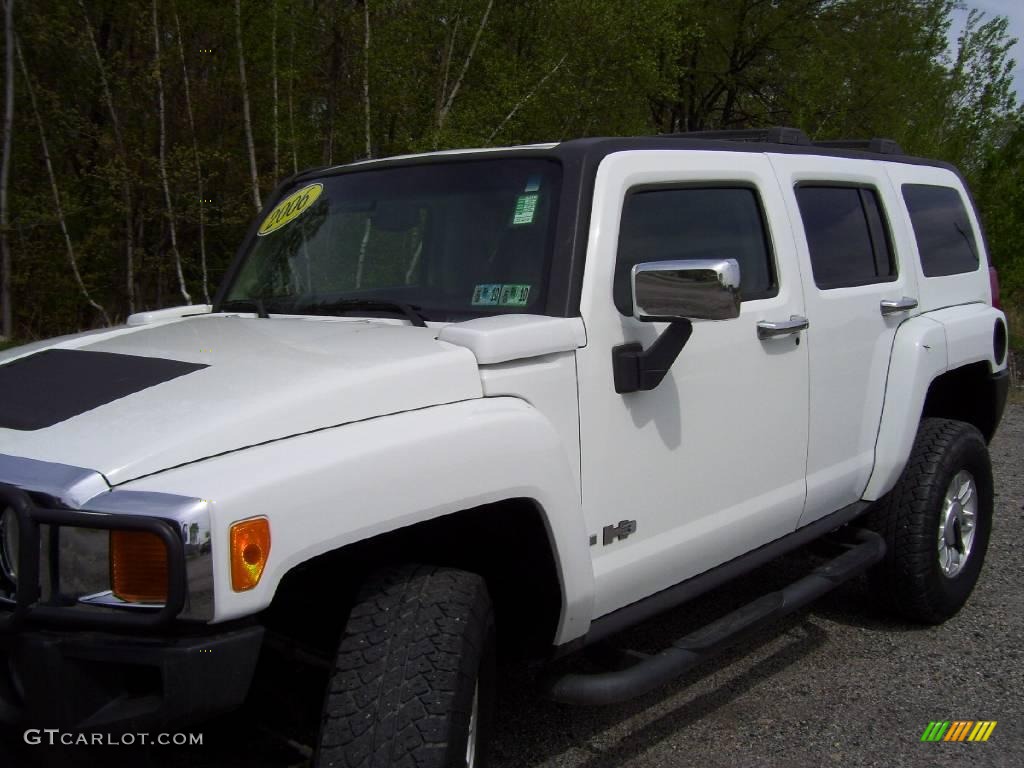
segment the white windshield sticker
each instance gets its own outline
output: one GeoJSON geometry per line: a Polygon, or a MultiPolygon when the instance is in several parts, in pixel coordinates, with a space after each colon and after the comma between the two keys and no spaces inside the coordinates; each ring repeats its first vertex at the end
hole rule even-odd
{"type": "Polygon", "coordinates": [[[538,198],[540,196],[536,193],[524,194],[518,196],[512,223],[514,225],[523,225],[533,223],[536,211],[538,198]]]}

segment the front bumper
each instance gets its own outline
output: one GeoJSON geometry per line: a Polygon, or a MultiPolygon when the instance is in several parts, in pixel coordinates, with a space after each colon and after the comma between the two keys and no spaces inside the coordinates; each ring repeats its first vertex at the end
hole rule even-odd
{"type": "Polygon", "coordinates": [[[103,728],[117,729],[196,722],[238,707],[246,697],[260,651],[264,629],[260,626],[250,626],[205,636],[179,637],[140,637],[91,632],[22,631],[0,635],[0,722],[12,725],[27,724],[81,731],[103,728]]]}

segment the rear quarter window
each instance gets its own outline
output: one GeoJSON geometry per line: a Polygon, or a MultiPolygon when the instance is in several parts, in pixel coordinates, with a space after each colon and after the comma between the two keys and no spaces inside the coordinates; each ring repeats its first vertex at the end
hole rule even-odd
{"type": "Polygon", "coordinates": [[[904,184],[901,190],[911,219],[920,256],[923,272],[926,277],[937,277],[976,271],[979,265],[976,239],[961,197],[956,188],[919,184],[904,184]]]}

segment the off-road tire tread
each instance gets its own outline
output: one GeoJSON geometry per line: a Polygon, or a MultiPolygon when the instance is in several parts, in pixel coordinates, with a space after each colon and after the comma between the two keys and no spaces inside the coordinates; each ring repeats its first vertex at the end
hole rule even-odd
{"type": "MultiPolygon", "coordinates": [[[[975,478],[981,494],[992,487],[991,471],[984,439],[976,427],[965,422],[936,418],[926,418],[921,421],[908,463],[895,487],[873,507],[866,518],[866,526],[884,536],[887,547],[885,559],[868,574],[872,593],[889,611],[909,620],[929,624],[938,624],[955,614],[960,608],[943,591],[942,582],[934,577],[937,572],[937,527],[932,518],[936,495],[942,496],[946,489],[942,479],[948,459],[958,442],[976,443],[967,450],[981,451],[983,476],[975,478]]],[[[983,558],[991,519],[990,512],[981,541],[976,541],[973,557],[983,558]]],[[[979,517],[986,513],[979,507],[979,517]]]]}
{"type": "MultiPolygon", "coordinates": [[[[490,600],[482,577],[455,569],[421,565],[406,565],[378,573],[362,588],[351,611],[326,693],[320,740],[313,765],[352,768],[446,768],[452,764],[452,749],[459,749],[464,757],[464,745],[451,744],[459,687],[475,686],[475,669],[483,650],[480,646],[493,622],[490,600]]],[[[468,703],[462,702],[463,716],[468,716],[468,703]]]]}

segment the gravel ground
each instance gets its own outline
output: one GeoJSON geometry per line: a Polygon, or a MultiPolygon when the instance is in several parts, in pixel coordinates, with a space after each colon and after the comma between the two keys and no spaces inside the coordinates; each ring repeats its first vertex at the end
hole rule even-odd
{"type": "MultiPolygon", "coordinates": [[[[624,705],[592,709],[553,704],[536,696],[536,676],[521,667],[504,668],[493,757],[495,768],[610,768],[614,766],[700,766],[704,768],[868,766],[1024,766],[1024,593],[1019,583],[1024,563],[1024,460],[1024,404],[1009,405],[992,450],[996,481],[996,522],[982,578],[965,610],[941,627],[927,628],[901,624],[878,613],[864,581],[851,583],[660,691],[624,705]],[[988,743],[920,743],[920,736],[930,720],[998,720],[988,743]]],[[[256,768],[291,768],[308,764],[301,751],[259,726],[249,725],[245,714],[203,726],[204,746],[195,749],[163,748],[129,755],[128,749],[86,748],[44,760],[41,749],[25,750],[0,741],[0,764],[18,766],[34,764],[69,765],[75,757],[85,764],[205,768],[241,764],[256,768]]],[[[615,638],[614,647],[651,651],[760,593],[768,583],[783,585],[805,570],[813,555],[804,553],[767,567],[703,599],[615,638]]],[[[567,664],[581,669],[612,649],[600,648],[567,664]]]]}

